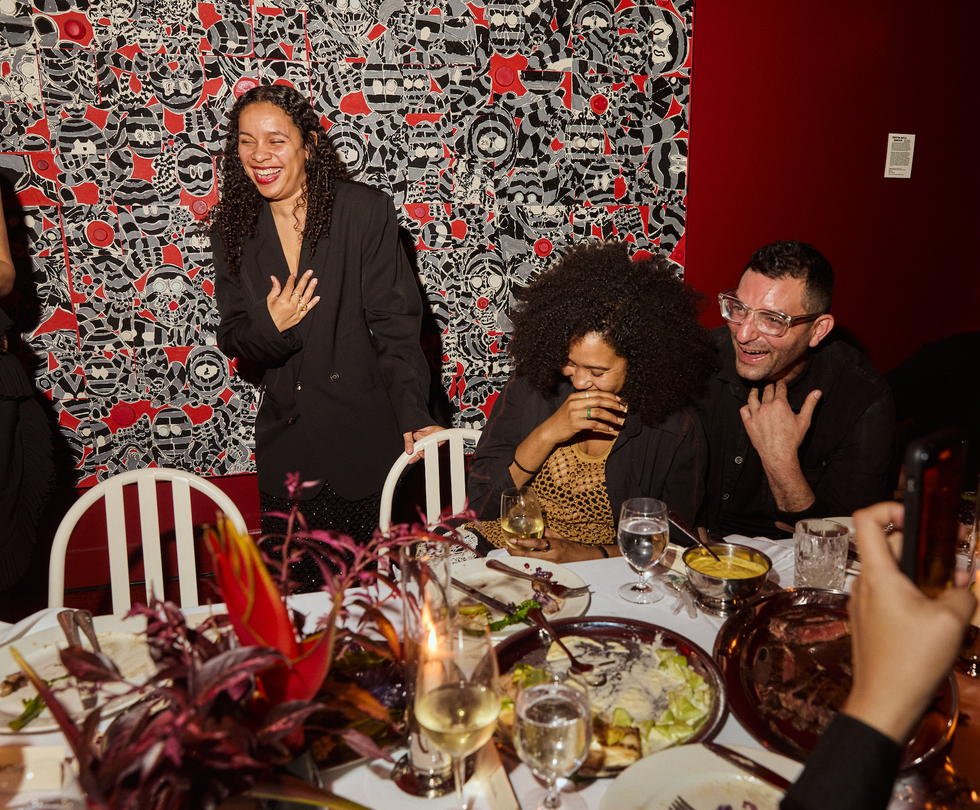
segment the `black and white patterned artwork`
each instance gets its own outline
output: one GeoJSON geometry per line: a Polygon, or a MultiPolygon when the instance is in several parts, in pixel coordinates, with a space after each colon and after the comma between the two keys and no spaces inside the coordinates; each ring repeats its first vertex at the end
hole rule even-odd
{"type": "Polygon", "coordinates": [[[0,185],[17,261],[26,271],[14,309],[39,389],[51,401],[81,486],[126,469],[158,463],[218,476],[254,470],[252,431],[258,391],[215,346],[216,315],[208,240],[200,225],[216,200],[224,114],[237,94],[258,83],[288,83],[309,96],[353,175],[392,194],[439,337],[442,380],[459,425],[481,427],[510,371],[505,349],[514,290],[530,281],[578,240],[604,238],[624,239],[638,253],[664,252],[683,273],[693,0],[517,0],[381,2],[377,0],[287,0],[267,7],[238,0],[4,0],[0,5],[0,185]]]}

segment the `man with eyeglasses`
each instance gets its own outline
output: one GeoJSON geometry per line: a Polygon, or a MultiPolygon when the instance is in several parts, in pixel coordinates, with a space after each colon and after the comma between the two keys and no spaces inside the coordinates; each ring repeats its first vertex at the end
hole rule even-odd
{"type": "Polygon", "coordinates": [[[720,308],[728,326],[714,330],[719,346],[721,370],[709,381],[709,392],[700,409],[709,445],[708,487],[698,524],[709,531],[748,536],[780,537],[799,520],[808,517],[844,516],[885,498],[895,425],[893,398],[885,380],[864,355],[842,341],[826,340],[835,323],[830,311],[834,279],[830,263],[812,246],[793,240],[769,244],[755,252],[742,274],[738,287],[719,296],[720,308]]]}

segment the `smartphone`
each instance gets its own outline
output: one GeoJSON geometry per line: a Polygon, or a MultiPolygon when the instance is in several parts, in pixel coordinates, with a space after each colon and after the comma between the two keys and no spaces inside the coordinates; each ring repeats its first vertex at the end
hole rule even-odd
{"type": "Polygon", "coordinates": [[[915,440],[908,446],[905,459],[906,480],[904,498],[905,511],[901,568],[927,595],[934,596],[951,585],[955,568],[955,553],[958,525],[957,518],[958,500],[963,478],[966,453],[966,439],[962,430],[948,429],[915,440]]]}

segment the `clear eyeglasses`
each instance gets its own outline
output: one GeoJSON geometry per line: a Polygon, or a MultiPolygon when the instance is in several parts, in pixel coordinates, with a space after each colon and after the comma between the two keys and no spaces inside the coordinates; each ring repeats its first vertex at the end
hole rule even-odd
{"type": "Polygon", "coordinates": [[[797,325],[815,320],[824,313],[796,316],[791,316],[770,310],[749,308],[733,294],[735,288],[719,295],[719,301],[722,318],[731,323],[741,324],[749,315],[753,315],[755,325],[763,334],[774,337],[781,337],[785,335],[788,329],[797,325]]]}

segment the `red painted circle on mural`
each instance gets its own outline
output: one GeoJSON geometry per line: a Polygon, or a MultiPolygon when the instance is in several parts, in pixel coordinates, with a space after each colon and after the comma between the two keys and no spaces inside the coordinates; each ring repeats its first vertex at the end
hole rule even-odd
{"type": "Polygon", "coordinates": [[[497,69],[494,77],[497,84],[506,87],[514,83],[516,77],[514,71],[511,67],[504,65],[497,69]]]}
{"type": "Polygon", "coordinates": [[[90,243],[95,246],[102,247],[106,247],[112,244],[114,235],[112,229],[107,223],[100,221],[96,221],[89,224],[86,229],[86,235],[90,243]]]}
{"type": "Polygon", "coordinates": [[[75,19],[71,19],[66,22],[64,27],[66,35],[70,38],[76,40],[82,39],[85,35],[85,27],[81,22],[75,19]]]}
{"type": "Polygon", "coordinates": [[[551,254],[553,248],[552,243],[546,239],[539,239],[534,244],[534,251],[538,256],[545,257],[551,254]]]}
{"type": "Polygon", "coordinates": [[[593,111],[598,114],[602,114],[608,109],[609,103],[605,97],[601,95],[597,95],[592,97],[590,104],[593,111]]]}
{"type": "Polygon", "coordinates": [[[124,404],[118,404],[111,409],[111,417],[117,424],[123,427],[131,425],[136,419],[136,415],[135,411],[131,406],[124,404]]]}
{"type": "Polygon", "coordinates": [[[50,167],[50,163],[46,160],[38,160],[36,166],[39,171],[46,171],[50,167]]]}
{"type": "Polygon", "coordinates": [[[171,301],[168,305],[168,308],[172,311],[174,311],[179,308],[179,304],[175,301],[171,301]]]}
{"type": "Polygon", "coordinates": [[[233,89],[233,93],[236,99],[245,93],[259,85],[259,82],[255,78],[243,77],[236,83],[233,89]]]}
{"type": "Polygon", "coordinates": [[[487,298],[483,297],[479,297],[477,301],[477,306],[479,310],[484,310],[488,307],[490,302],[487,298]]]}
{"type": "Polygon", "coordinates": [[[423,205],[416,205],[413,210],[414,216],[417,218],[421,218],[425,217],[428,213],[428,207],[423,205]]]}
{"type": "Polygon", "coordinates": [[[195,200],[191,205],[191,209],[195,214],[200,215],[207,213],[209,207],[207,203],[203,200],[195,200]]]}

